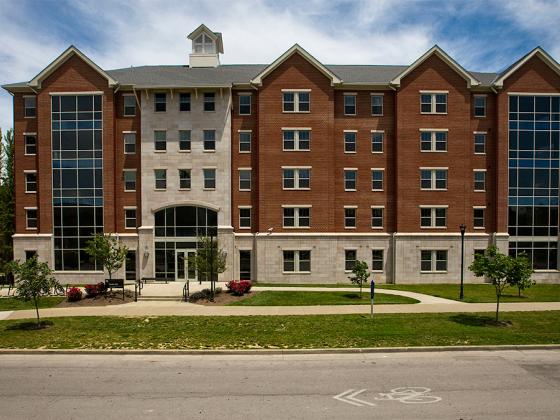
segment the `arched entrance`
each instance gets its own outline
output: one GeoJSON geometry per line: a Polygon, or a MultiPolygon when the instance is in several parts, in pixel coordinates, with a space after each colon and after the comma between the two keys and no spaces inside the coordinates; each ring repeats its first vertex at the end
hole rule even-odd
{"type": "Polygon", "coordinates": [[[198,247],[198,238],[208,236],[217,236],[217,211],[205,207],[180,205],[166,208],[154,212],[155,258],[155,277],[162,279],[174,279],[180,281],[197,279],[196,271],[188,264],[189,257],[193,255],[198,247]]]}

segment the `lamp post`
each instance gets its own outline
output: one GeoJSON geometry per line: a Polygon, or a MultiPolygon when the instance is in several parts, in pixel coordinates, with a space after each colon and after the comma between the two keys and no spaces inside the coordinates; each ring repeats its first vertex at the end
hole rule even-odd
{"type": "Polygon", "coordinates": [[[461,267],[460,288],[460,297],[459,295],[460,300],[463,300],[464,296],[464,241],[466,228],[465,224],[461,224],[460,226],[461,240],[461,267]]]}

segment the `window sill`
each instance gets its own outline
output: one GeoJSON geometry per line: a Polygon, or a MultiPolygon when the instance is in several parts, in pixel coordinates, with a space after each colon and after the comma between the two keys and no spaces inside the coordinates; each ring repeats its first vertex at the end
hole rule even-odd
{"type": "Polygon", "coordinates": [[[483,227],[473,227],[473,229],[478,230],[485,230],[485,229],[484,225],[483,227]]]}
{"type": "Polygon", "coordinates": [[[36,153],[34,154],[25,153],[24,156],[36,156],[36,153]]]}
{"type": "Polygon", "coordinates": [[[311,189],[309,188],[283,188],[283,190],[288,191],[308,191],[311,189]]]}
{"type": "Polygon", "coordinates": [[[214,191],[217,189],[215,188],[203,188],[203,191],[214,191]]]}
{"type": "Polygon", "coordinates": [[[154,153],[165,153],[168,151],[166,150],[154,150],[154,153]]]}
{"type": "Polygon", "coordinates": [[[36,115],[35,117],[31,117],[25,116],[24,119],[36,119],[36,115]]]}
{"type": "Polygon", "coordinates": [[[447,226],[422,226],[419,228],[424,229],[437,229],[441,230],[443,229],[447,229],[447,226]]]}
{"type": "Polygon", "coordinates": [[[385,270],[371,270],[372,273],[382,274],[384,271],[385,270]]]}
{"type": "Polygon", "coordinates": [[[438,192],[443,192],[448,191],[447,187],[446,189],[437,189],[433,188],[435,189],[429,188],[422,188],[419,190],[424,191],[436,192],[440,191],[438,192]]]}
{"type": "Polygon", "coordinates": [[[373,151],[370,153],[375,154],[382,154],[385,152],[381,151],[373,151]]]}
{"type": "Polygon", "coordinates": [[[124,192],[136,192],[136,190],[124,190],[124,192]]]}
{"type": "Polygon", "coordinates": [[[251,189],[240,189],[237,191],[242,192],[251,192],[251,189]]]}
{"type": "Polygon", "coordinates": [[[486,118],[486,115],[480,116],[473,115],[474,119],[475,118],[483,119],[486,118]]]}
{"type": "Polygon", "coordinates": [[[37,231],[37,228],[35,227],[36,228],[26,227],[26,230],[31,231],[37,231]]]}
{"type": "Polygon", "coordinates": [[[284,229],[310,229],[310,226],[283,226],[284,229]]]}
{"type": "Polygon", "coordinates": [[[177,152],[182,153],[191,153],[191,150],[180,150],[177,152]]]}
{"type": "Polygon", "coordinates": [[[475,190],[472,192],[486,192],[486,190],[475,190]]]}
{"type": "Polygon", "coordinates": [[[348,192],[357,192],[357,189],[346,189],[343,191],[348,192]]]}
{"type": "Polygon", "coordinates": [[[137,116],[135,115],[124,115],[123,113],[122,117],[125,118],[133,118],[137,116]]]}
{"type": "Polygon", "coordinates": [[[421,115],[445,115],[449,114],[447,112],[443,113],[437,112],[421,112],[421,115]]]}
{"type": "Polygon", "coordinates": [[[486,155],[486,152],[482,153],[484,152],[474,152],[474,155],[482,155],[482,156],[486,155]]]}
{"type": "Polygon", "coordinates": [[[123,152],[124,155],[136,155],[136,152],[123,152]]]}
{"type": "Polygon", "coordinates": [[[382,192],[385,190],[383,189],[373,189],[370,191],[375,192],[382,192]]]}
{"type": "Polygon", "coordinates": [[[385,115],[383,114],[371,114],[372,117],[382,117],[385,115]]]}
{"type": "Polygon", "coordinates": [[[245,227],[239,226],[239,229],[242,230],[249,230],[252,228],[250,227],[245,227]]]}
{"type": "Polygon", "coordinates": [[[158,111],[154,110],[154,113],[159,114],[163,114],[167,112],[165,111],[158,111]]]}
{"type": "Polygon", "coordinates": [[[358,115],[356,114],[344,114],[345,117],[355,117],[358,115]]]}
{"type": "Polygon", "coordinates": [[[25,194],[35,194],[38,192],[36,191],[25,191],[25,194]]]}
{"type": "Polygon", "coordinates": [[[282,271],[282,274],[290,275],[293,274],[311,274],[311,272],[309,271],[282,271]]]}
{"type": "Polygon", "coordinates": [[[289,114],[308,114],[311,112],[309,111],[282,111],[282,113],[289,114]]]}
{"type": "Polygon", "coordinates": [[[355,154],[358,152],[354,151],[346,151],[345,149],[344,153],[347,154],[355,154]]]}
{"type": "Polygon", "coordinates": [[[179,191],[191,191],[191,188],[179,188],[179,191]]]}
{"type": "Polygon", "coordinates": [[[250,151],[240,151],[237,153],[242,154],[249,154],[252,152],[250,151]]]}
{"type": "Polygon", "coordinates": [[[384,228],[383,226],[377,227],[372,226],[372,229],[377,230],[383,230],[384,228]]]}
{"type": "Polygon", "coordinates": [[[161,191],[166,191],[167,189],[166,188],[164,189],[158,188],[160,189],[154,188],[154,191],[163,192],[161,191]]]}
{"type": "Polygon", "coordinates": [[[136,227],[126,227],[125,225],[125,230],[135,230],[138,228],[136,227]]]}
{"type": "Polygon", "coordinates": [[[250,116],[253,114],[249,113],[247,113],[241,114],[243,113],[238,113],[238,116],[250,116]]]}
{"type": "Polygon", "coordinates": [[[310,152],[310,149],[283,149],[283,152],[310,152]]]}
{"type": "Polygon", "coordinates": [[[421,150],[421,153],[447,153],[447,150],[421,150]]]}
{"type": "Polygon", "coordinates": [[[214,150],[203,150],[203,153],[214,153],[216,152],[215,148],[214,150]]]}
{"type": "Polygon", "coordinates": [[[203,113],[214,113],[217,111],[215,110],[203,110],[203,113]]]}
{"type": "Polygon", "coordinates": [[[447,269],[446,271],[422,271],[421,269],[420,273],[423,274],[444,274],[448,273],[447,269]]]}
{"type": "Polygon", "coordinates": [[[345,229],[350,230],[355,230],[356,229],[355,225],[354,227],[349,227],[345,226],[345,229]]]}

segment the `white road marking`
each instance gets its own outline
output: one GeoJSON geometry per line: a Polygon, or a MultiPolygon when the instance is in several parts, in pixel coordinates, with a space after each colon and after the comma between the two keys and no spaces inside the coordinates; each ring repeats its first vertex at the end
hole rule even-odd
{"type": "Polygon", "coordinates": [[[367,390],[363,389],[356,391],[353,389],[349,389],[337,395],[332,397],[337,400],[348,404],[356,406],[361,407],[365,405],[372,406],[376,406],[376,404],[369,402],[356,398],[356,396],[367,390]]]}

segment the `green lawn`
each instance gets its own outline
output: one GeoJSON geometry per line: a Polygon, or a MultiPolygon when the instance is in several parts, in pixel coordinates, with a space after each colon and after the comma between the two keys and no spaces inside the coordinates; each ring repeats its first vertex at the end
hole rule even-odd
{"type": "MultiPolygon", "coordinates": [[[[310,284],[306,284],[276,283],[270,283],[260,282],[254,283],[254,287],[320,287],[343,288],[358,288],[359,286],[353,284],[348,281],[348,283],[342,283],[318,284],[314,283],[310,284]]],[[[363,286],[364,290],[369,287],[369,283],[363,286]]]]}
{"type": "Polygon", "coordinates": [[[510,312],[502,314],[502,319],[511,321],[511,326],[499,327],[487,323],[493,319],[493,313],[465,314],[377,314],[373,320],[367,315],[266,316],[192,317],[67,317],[50,319],[51,327],[41,330],[29,330],[24,327],[31,322],[18,320],[0,321],[0,348],[161,349],[237,349],[260,348],[334,348],[402,346],[530,344],[560,344],[560,311],[540,312],[510,312]]]}
{"type": "MultiPolygon", "coordinates": [[[[501,298],[501,302],[553,302],[560,301],[560,285],[556,284],[537,284],[522,292],[522,297],[518,297],[518,290],[514,287],[507,287],[501,298]]],[[[420,284],[406,285],[402,284],[392,285],[384,285],[378,287],[384,288],[422,293],[439,297],[450,299],[459,300],[459,284],[420,284]]],[[[482,303],[495,302],[496,298],[494,286],[490,284],[464,284],[464,301],[471,303],[482,303]]]]}
{"type": "MultiPolygon", "coordinates": [[[[0,300],[0,311],[22,310],[35,309],[35,307],[32,301],[25,301],[11,297],[2,297],[0,300]]],[[[57,306],[61,302],[66,298],[64,297],[45,297],[40,299],[39,304],[39,309],[45,308],[49,308],[57,306]]]]}
{"type": "MultiPolygon", "coordinates": [[[[369,290],[365,290],[361,299],[358,292],[331,292],[297,291],[265,291],[259,292],[248,298],[228,304],[234,306],[293,306],[316,305],[341,305],[370,304],[369,294],[369,290]]],[[[417,303],[420,301],[402,296],[383,294],[380,293],[375,295],[375,304],[400,304],[417,303]]]]}

